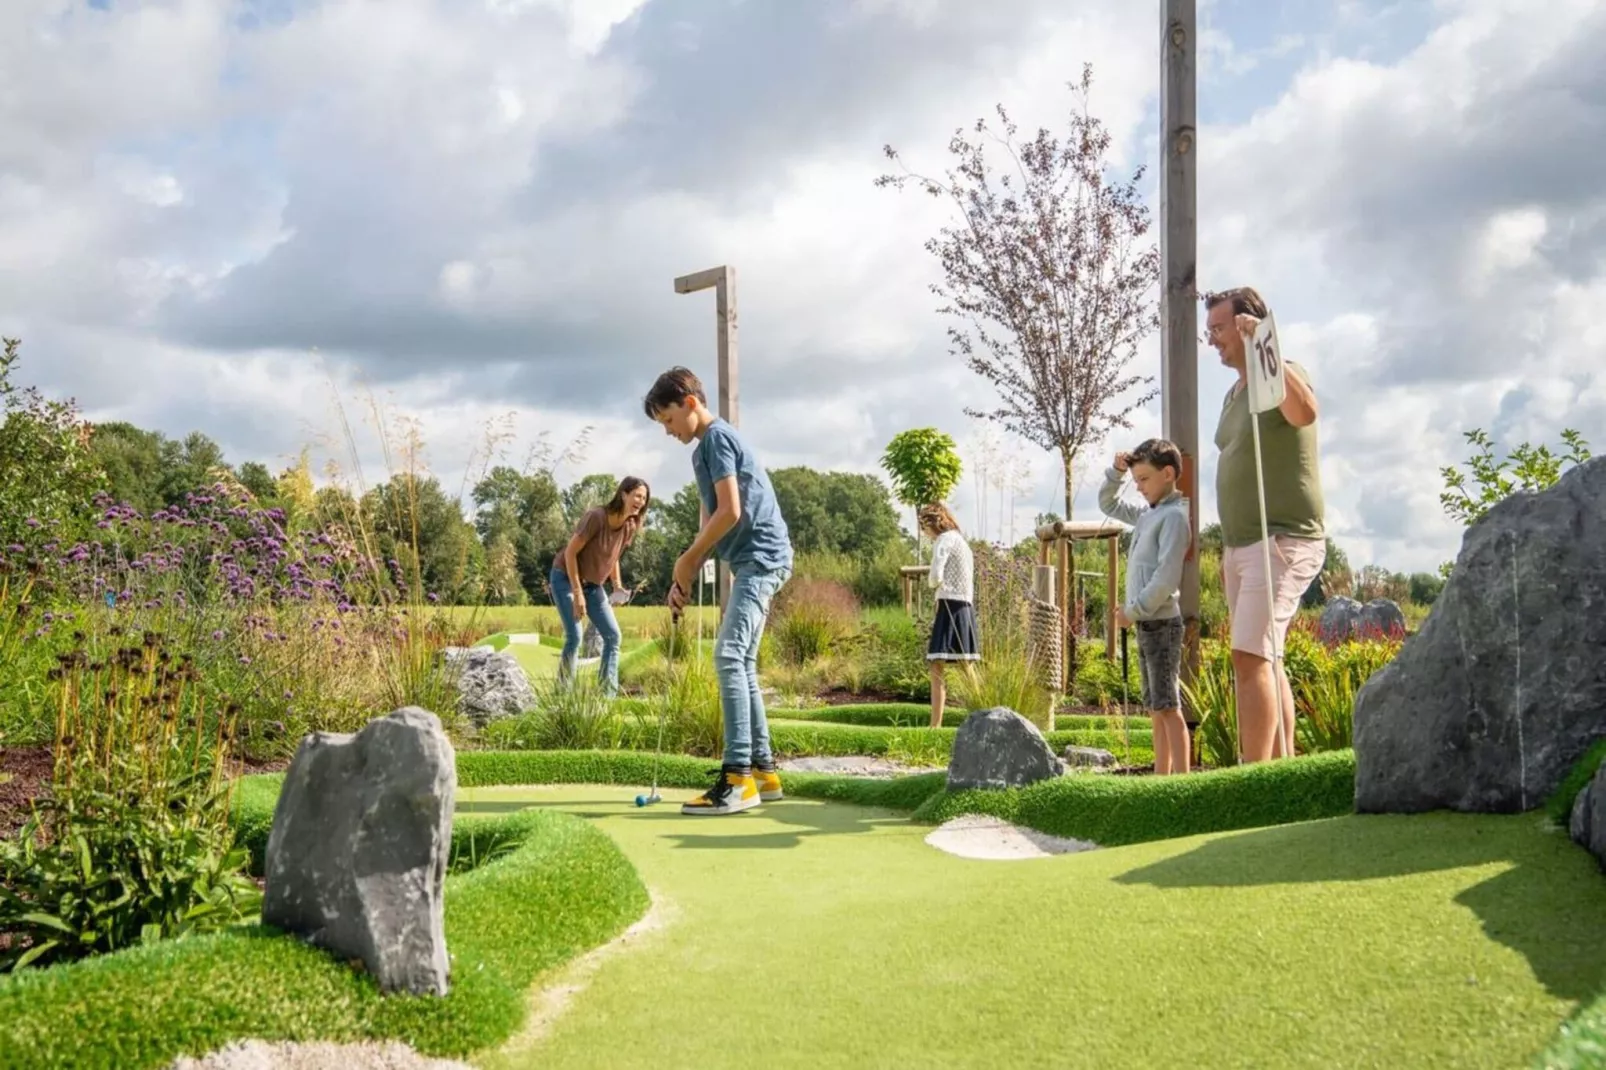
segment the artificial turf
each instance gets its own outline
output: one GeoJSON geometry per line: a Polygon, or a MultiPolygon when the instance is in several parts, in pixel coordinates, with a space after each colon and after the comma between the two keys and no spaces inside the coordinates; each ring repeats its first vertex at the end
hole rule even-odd
{"type": "Polygon", "coordinates": [[[667,792],[663,805],[637,810],[626,786],[463,789],[461,808],[494,813],[533,803],[582,815],[615,839],[662,904],[668,925],[603,963],[547,1034],[475,1060],[490,1069],[699,1066],[731,1045],[771,1068],[849,1065],[968,1066],[1012,1062],[1069,1067],[1264,1066],[1510,1067],[1528,1064],[1578,1002],[1594,997],[1606,975],[1606,891],[1594,861],[1532,816],[1350,816],[1258,830],[1190,837],[1023,862],[977,862],[945,855],[922,842],[928,831],[897,812],[792,799],[727,819],[685,819],[674,807],[686,791],[667,792]]]}
{"type": "MultiPolygon", "coordinates": [[[[447,997],[381,997],[371,977],[295,939],[255,926],[203,937],[157,943],[68,965],[0,978],[0,1068],[13,1069],[139,1070],[166,1066],[179,1054],[199,1055],[242,1038],[351,1040],[395,1037],[433,1055],[460,1055],[500,1043],[524,1021],[528,988],[540,973],[615,936],[648,908],[647,892],[616,846],[592,825],[553,811],[529,811],[494,820],[460,820],[454,828],[452,870],[445,887],[445,928],[453,968],[447,997]]],[[[248,818],[273,800],[279,778],[261,778],[238,803],[248,818]]],[[[258,820],[240,826],[247,841],[266,827],[258,820]]]]}

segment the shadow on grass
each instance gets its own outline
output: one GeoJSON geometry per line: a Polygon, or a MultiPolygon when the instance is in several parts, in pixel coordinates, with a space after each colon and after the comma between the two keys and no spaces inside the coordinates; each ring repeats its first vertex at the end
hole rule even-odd
{"type": "Polygon", "coordinates": [[[1416,815],[1359,815],[1224,835],[1185,853],[1124,873],[1115,882],[1160,888],[1247,887],[1277,884],[1365,882],[1502,863],[1511,867],[1458,894],[1454,900],[1477,915],[1488,937],[1523,955],[1541,984],[1556,998],[1581,1001],[1593,998],[1606,982],[1606,886],[1595,859],[1572,843],[1563,832],[1546,830],[1539,815],[1489,816],[1440,812],[1416,815]]]}
{"type": "Polygon", "coordinates": [[[457,813],[478,815],[503,814],[534,807],[552,807],[591,821],[621,819],[674,825],[676,830],[659,835],[679,849],[713,850],[736,849],[774,850],[798,847],[808,837],[861,834],[888,825],[908,825],[907,815],[854,805],[835,805],[812,799],[786,799],[737,814],[717,816],[691,816],[680,813],[680,803],[696,794],[691,789],[676,789],[657,803],[641,809],[633,804],[635,792],[621,791],[618,807],[599,808],[596,801],[550,803],[539,800],[485,800],[459,801],[457,813]],[[767,825],[784,825],[786,829],[746,832],[760,821],[767,825]]]}

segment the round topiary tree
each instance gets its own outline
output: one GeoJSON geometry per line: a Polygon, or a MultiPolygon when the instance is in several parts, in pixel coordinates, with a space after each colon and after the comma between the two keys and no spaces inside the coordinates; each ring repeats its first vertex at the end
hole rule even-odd
{"type": "Polygon", "coordinates": [[[895,495],[899,501],[917,511],[915,530],[918,560],[919,533],[918,508],[923,504],[942,501],[952,490],[961,476],[962,466],[953,438],[935,428],[917,428],[900,433],[891,440],[881,460],[881,465],[889,474],[895,495]]]}

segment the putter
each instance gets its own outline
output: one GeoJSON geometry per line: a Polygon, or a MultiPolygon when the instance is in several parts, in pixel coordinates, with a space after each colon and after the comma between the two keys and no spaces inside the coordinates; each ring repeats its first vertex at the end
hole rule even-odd
{"type": "MultiPolygon", "coordinates": [[[[652,779],[652,788],[649,794],[635,796],[635,803],[639,809],[662,800],[658,789],[659,769],[667,707],[667,703],[659,707],[657,741],[655,748],[652,779]]],[[[669,651],[671,664],[673,659],[675,637],[681,615],[681,611],[672,609],[671,614],[672,627],[669,637],[669,651]]]]}
{"type": "Polygon", "coordinates": [[[1126,761],[1129,768],[1131,764],[1130,739],[1129,680],[1128,643],[1129,629],[1123,628],[1121,632],[1121,658],[1123,702],[1123,737],[1126,754],[1126,761]]]}

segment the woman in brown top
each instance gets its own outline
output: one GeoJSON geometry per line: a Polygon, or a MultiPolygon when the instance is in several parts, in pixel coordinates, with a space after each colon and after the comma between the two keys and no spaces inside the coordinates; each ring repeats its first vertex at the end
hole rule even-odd
{"type": "Polygon", "coordinates": [[[565,636],[559,671],[559,680],[572,679],[581,641],[580,623],[588,612],[604,642],[599,673],[606,694],[615,694],[618,688],[618,658],[621,634],[611,606],[614,600],[621,604],[629,597],[624,594],[619,562],[621,555],[640,530],[650,498],[650,488],[638,477],[626,477],[607,506],[587,510],[564,550],[556,558],[548,578],[554,601],[563,623],[565,636]],[[607,597],[602,585],[611,579],[614,590],[613,600],[607,597]]]}

